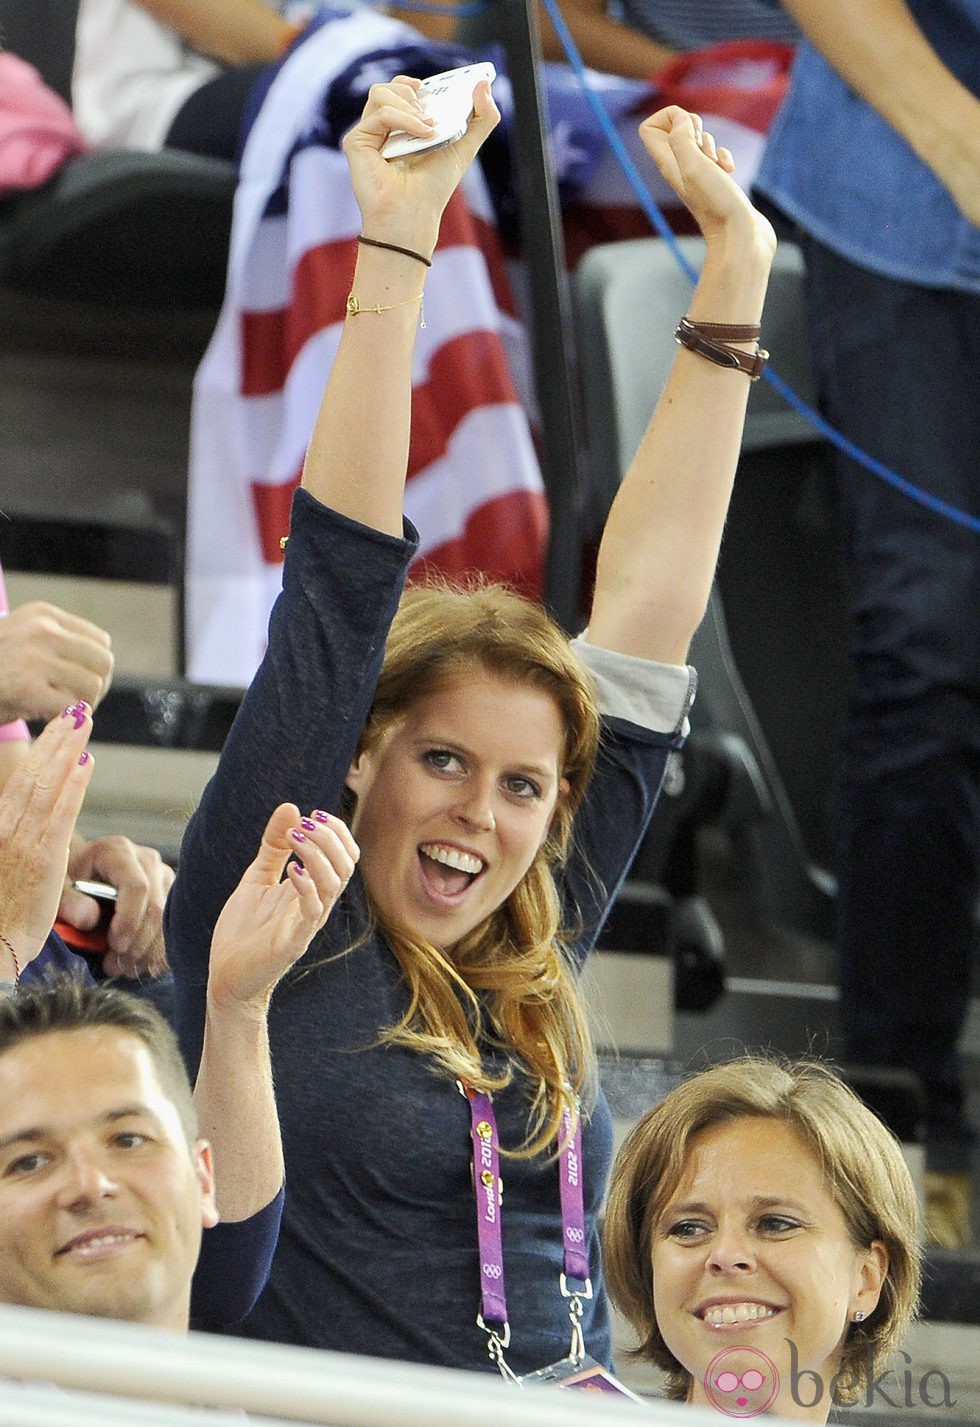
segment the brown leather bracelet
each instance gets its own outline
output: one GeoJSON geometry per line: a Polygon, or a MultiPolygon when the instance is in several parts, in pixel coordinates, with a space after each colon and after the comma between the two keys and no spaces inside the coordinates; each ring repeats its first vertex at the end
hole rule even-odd
{"type": "MultiPolygon", "coordinates": [[[[743,351],[702,335],[703,323],[696,327],[683,318],[675,332],[675,339],[679,345],[721,367],[740,371],[748,375],[751,381],[756,381],[760,378],[770,354],[762,348],[753,353],[743,351]]],[[[753,340],[753,336],[748,336],[736,340],[753,340]]]]}
{"type": "Polygon", "coordinates": [[[727,342],[734,342],[758,340],[761,332],[760,324],[734,324],[712,323],[696,321],[686,316],[681,319],[681,325],[697,332],[706,339],[727,342]]]}

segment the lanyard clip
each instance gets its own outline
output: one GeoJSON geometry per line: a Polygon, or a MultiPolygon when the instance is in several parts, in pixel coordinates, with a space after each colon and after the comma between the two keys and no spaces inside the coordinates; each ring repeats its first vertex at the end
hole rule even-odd
{"type": "Polygon", "coordinates": [[[583,1306],[582,1298],[577,1294],[573,1294],[569,1300],[569,1316],[571,1324],[571,1338],[569,1356],[575,1363],[582,1363],[586,1353],[584,1337],[582,1328],[583,1306]]]}
{"type": "Polygon", "coordinates": [[[476,1319],[477,1324],[488,1336],[487,1346],[489,1357],[505,1380],[517,1386],[522,1386],[521,1381],[508,1365],[504,1356],[504,1351],[510,1344],[510,1329],[507,1321],[497,1325],[488,1324],[484,1319],[483,1314],[479,1313],[476,1319]]]}
{"type": "Polygon", "coordinates": [[[571,1338],[569,1357],[576,1363],[581,1363],[585,1357],[586,1353],[582,1322],[584,1310],[584,1301],[590,1300],[593,1296],[591,1280],[587,1278],[581,1281],[577,1288],[570,1288],[566,1275],[563,1271],[558,1279],[562,1296],[568,1299],[568,1309],[571,1326],[571,1338]]]}
{"type": "Polygon", "coordinates": [[[560,1291],[563,1297],[574,1300],[592,1300],[593,1294],[591,1280],[587,1278],[578,1281],[579,1286],[573,1288],[569,1287],[567,1274],[563,1270],[559,1276],[560,1291]]]}

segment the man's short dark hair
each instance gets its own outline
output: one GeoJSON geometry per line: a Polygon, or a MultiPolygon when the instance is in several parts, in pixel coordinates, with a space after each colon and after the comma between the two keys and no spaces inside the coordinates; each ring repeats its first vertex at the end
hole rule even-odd
{"type": "Polygon", "coordinates": [[[177,1109],[189,1146],[198,1136],[198,1118],[189,1078],[172,1028],[149,1002],[107,984],[88,985],[69,977],[62,976],[21,988],[13,996],[0,996],[0,1056],[24,1043],[47,1034],[105,1027],[126,1032],[141,1040],[149,1052],[162,1089],[177,1109]]]}

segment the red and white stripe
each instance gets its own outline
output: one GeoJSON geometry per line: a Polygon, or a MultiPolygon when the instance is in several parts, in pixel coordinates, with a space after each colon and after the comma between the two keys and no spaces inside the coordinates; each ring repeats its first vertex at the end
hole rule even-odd
{"type": "MultiPolygon", "coordinates": [[[[246,144],[226,297],[215,333],[195,380],[191,440],[187,574],[188,674],[193,680],[240,686],[248,683],[263,652],[269,611],[280,586],[282,556],[279,545],[320,397],[337,347],[354,264],[359,220],[343,154],[318,144],[299,149],[290,163],[288,209],[283,216],[265,217],[266,200],[278,185],[283,164],[331,79],[356,54],[414,32],[372,12],[362,12],[318,30],[295,52],[274,82],[246,144]]],[[[547,536],[547,508],[528,415],[529,359],[481,173],[474,168],[447,210],[426,286],[425,329],[419,333],[413,378],[413,420],[405,510],[422,535],[421,559],[448,574],[477,569],[511,581],[531,594],[539,594],[547,536]]]]}

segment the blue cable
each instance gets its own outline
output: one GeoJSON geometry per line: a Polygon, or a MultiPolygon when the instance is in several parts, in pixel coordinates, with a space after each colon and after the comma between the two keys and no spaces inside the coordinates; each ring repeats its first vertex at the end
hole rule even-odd
{"type": "MultiPolygon", "coordinates": [[[[696,283],[698,275],[679,248],[675,236],[626,149],[602,102],[589,83],[581,56],[555,0],[543,0],[544,6],[560,40],[588,104],[619,163],[645,214],[662,239],[667,242],[679,265],[692,284],[696,283]]],[[[830,424],[767,364],[762,376],[784,400],[812,424],[820,434],[844,453],[907,497],[975,533],[980,534],[980,517],[971,515],[913,484],[858,447],[830,424]]]]}
{"type": "MultiPolygon", "coordinates": [[[[581,56],[556,0],[542,0],[587,102],[638,201],[639,205],[655,230],[668,245],[678,264],[693,286],[697,281],[698,273],[684,255],[671,228],[624,145],[607,111],[589,82],[581,56]]],[[[980,519],[954,506],[902,477],[849,440],[798,394],[767,363],[762,376],[783,399],[807,420],[819,434],[853,460],[915,502],[979,535],[980,519]]],[[[461,6],[430,0],[403,0],[403,9],[470,16],[487,9],[487,0],[474,0],[461,6]]]]}

